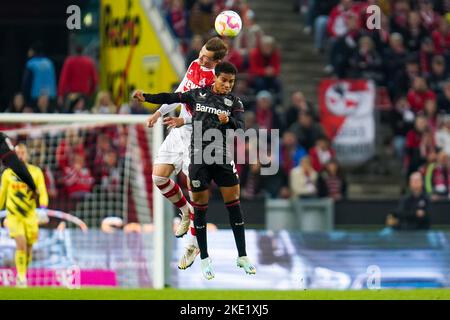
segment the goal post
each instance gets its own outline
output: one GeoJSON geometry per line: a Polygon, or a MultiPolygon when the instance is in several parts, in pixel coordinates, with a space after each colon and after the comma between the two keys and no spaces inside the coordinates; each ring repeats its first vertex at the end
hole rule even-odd
{"type": "MultiPolygon", "coordinates": [[[[171,242],[173,235],[169,234],[172,227],[173,212],[153,186],[151,174],[151,168],[158,150],[164,138],[164,129],[160,119],[152,129],[146,127],[147,115],[53,114],[22,114],[2,113],[0,117],[0,130],[9,136],[15,143],[22,142],[27,145],[29,152],[29,163],[39,166],[44,172],[50,199],[49,207],[54,210],[60,210],[81,219],[88,227],[88,231],[83,233],[67,220],[57,226],[66,228],[62,231],[51,227],[42,231],[42,242],[36,245],[38,253],[31,269],[42,274],[37,275],[43,282],[36,281],[37,285],[44,283],[56,286],[69,282],[61,280],[60,274],[67,274],[67,270],[81,272],[81,286],[85,275],[96,275],[95,270],[102,270],[112,279],[109,284],[126,287],[146,287],[161,288],[170,283],[169,264],[172,247],[171,242]],[[62,239],[57,249],[53,236],[57,232],[62,239]],[[56,257],[58,249],[64,256],[56,257]],[[60,266],[66,269],[61,273],[60,266]],[[51,242],[54,247],[47,246],[51,242]],[[58,260],[58,265],[52,262],[58,260]]],[[[109,285],[107,280],[97,286],[109,285]]],[[[0,279],[0,285],[5,285],[5,279],[0,279]]],[[[0,252],[7,250],[0,245],[0,252]]],[[[80,275],[72,278],[80,279],[80,275]]]]}

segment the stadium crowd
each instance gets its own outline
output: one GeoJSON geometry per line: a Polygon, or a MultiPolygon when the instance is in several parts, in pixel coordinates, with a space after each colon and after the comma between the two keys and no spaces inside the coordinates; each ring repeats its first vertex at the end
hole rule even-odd
{"type": "Polygon", "coordinates": [[[388,109],[383,119],[392,129],[392,139],[391,143],[396,155],[403,165],[405,178],[417,171],[422,172],[426,193],[434,199],[448,199],[450,195],[449,153],[450,119],[450,0],[398,0],[394,1],[376,0],[367,1],[337,0],[324,1],[310,0],[296,2],[296,9],[305,14],[304,33],[313,34],[315,51],[324,55],[329,64],[324,68],[331,76],[339,78],[368,79],[375,81],[377,88],[377,95],[383,97],[388,109]],[[370,30],[367,26],[368,13],[366,9],[370,5],[378,5],[381,9],[381,29],[370,30]]]}

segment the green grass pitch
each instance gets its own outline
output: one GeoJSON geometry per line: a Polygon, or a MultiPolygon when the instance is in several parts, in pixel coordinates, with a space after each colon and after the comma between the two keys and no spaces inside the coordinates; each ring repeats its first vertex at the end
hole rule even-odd
{"type": "Polygon", "coordinates": [[[0,300],[12,299],[41,300],[122,300],[126,299],[137,300],[256,300],[406,300],[426,300],[430,299],[435,300],[450,300],[450,290],[445,289],[390,290],[392,289],[374,290],[342,291],[320,290],[277,291],[267,290],[189,290],[167,289],[162,290],[144,289],[81,289],[37,288],[18,289],[14,288],[0,288],[0,300]]]}

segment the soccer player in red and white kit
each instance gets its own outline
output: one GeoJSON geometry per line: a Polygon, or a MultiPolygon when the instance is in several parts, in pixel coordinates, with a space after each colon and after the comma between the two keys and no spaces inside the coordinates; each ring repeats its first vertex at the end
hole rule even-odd
{"type": "MultiPolygon", "coordinates": [[[[192,126],[189,124],[178,128],[173,128],[160,147],[154,164],[152,177],[155,184],[166,198],[182,211],[182,219],[175,233],[176,237],[182,237],[188,232],[190,227],[192,236],[186,249],[178,264],[178,269],[185,269],[192,265],[196,257],[200,253],[195,235],[194,220],[194,209],[184,196],[178,184],[168,177],[173,173],[177,174],[181,171],[188,177],[188,169],[190,161],[189,149],[191,140],[192,126]]],[[[208,40],[201,50],[198,59],[194,60],[189,67],[185,75],[176,92],[184,92],[198,88],[212,85],[215,79],[214,68],[227,55],[227,46],[220,38],[215,37],[208,40]]],[[[147,123],[148,127],[152,127],[160,117],[172,111],[180,104],[175,103],[170,105],[164,104],[149,118],[147,123]]],[[[182,103],[180,117],[185,119],[193,116],[188,106],[182,103]]],[[[136,91],[133,95],[140,100],[144,101],[141,91],[136,91]]]]}

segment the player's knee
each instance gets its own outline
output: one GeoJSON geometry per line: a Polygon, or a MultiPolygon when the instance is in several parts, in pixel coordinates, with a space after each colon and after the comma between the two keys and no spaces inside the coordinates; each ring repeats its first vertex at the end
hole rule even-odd
{"type": "Polygon", "coordinates": [[[164,177],[156,175],[152,175],[152,179],[155,184],[155,185],[160,186],[166,184],[169,180],[169,178],[168,177],[164,177]]]}
{"type": "Polygon", "coordinates": [[[27,247],[26,240],[24,236],[16,236],[15,239],[16,245],[16,249],[21,251],[25,251],[27,247]]]}

